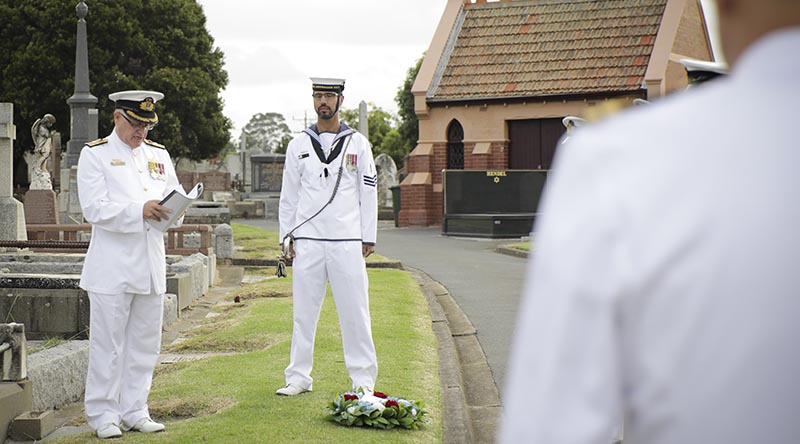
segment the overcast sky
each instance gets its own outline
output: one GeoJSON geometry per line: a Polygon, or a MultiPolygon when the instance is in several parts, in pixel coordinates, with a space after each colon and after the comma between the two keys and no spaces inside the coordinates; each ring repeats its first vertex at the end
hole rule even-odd
{"type": "Polygon", "coordinates": [[[242,128],[255,113],[274,112],[283,114],[293,131],[302,130],[306,116],[310,125],[314,120],[309,77],[339,77],[347,79],[344,108],[356,108],[361,101],[371,102],[388,111],[396,113],[395,95],[405,79],[407,71],[427,49],[448,0],[294,0],[290,1],[254,0],[197,0],[203,6],[207,19],[207,27],[217,46],[225,53],[225,68],[229,75],[229,83],[222,95],[225,102],[225,113],[234,123],[232,137],[238,138],[242,128]]]}

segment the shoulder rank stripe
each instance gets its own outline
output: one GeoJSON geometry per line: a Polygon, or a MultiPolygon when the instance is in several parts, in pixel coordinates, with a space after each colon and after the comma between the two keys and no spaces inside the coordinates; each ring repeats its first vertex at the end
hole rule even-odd
{"type": "Polygon", "coordinates": [[[148,139],[145,139],[144,142],[149,145],[158,148],[165,149],[167,148],[163,145],[156,142],[152,141],[148,139]]]}
{"type": "Polygon", "coordinates": [[[101,138],[103,139],[99,139],[86,143],[87,146],[92,147],[98,146],[109,142],[107,138],[101,138]]]}
{"type": "Polygon", "coordinates": [[[365,186],[369,186],[374,187],[377,185],[377,175],[373,176],[364,176],[363,178],[363,182],[365,186]]]}

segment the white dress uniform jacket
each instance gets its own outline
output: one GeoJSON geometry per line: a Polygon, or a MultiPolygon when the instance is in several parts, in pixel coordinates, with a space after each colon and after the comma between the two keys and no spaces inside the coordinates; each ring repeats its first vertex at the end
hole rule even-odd
{"type": "Polygon", "coordinates": [[[180,187],[169,153],[160,145],[147,141],[135,149],[130,148],[114,132],[106,138],[83,147],[78,164],[78,184],[79,198],[85,219],[93,225],[91,242],[86,257],[79,286],[87,291],[108,294],[132,293],[141,294],[162,294],[166,292],[166,266],[163,233],[149,226],[143,218],[143,206],[147,200],[160,199],[180,187]]]}
{"type": "Polygon", "coordinates": [[[645,106],[626,111],[624,116],[578,129],[559,150],[535,230],[536,249],[531,260],[511,359],[501,443],[595,444],[609,443],[624,411],[624,444],[726,443],[800,443],[800,353],[797,346],[800,335],[800,173],[800,145],[796,131],[800,100],[800,27],[764,37],[745,52],[729,75],[645,106]]]}
{"type": "Polygon", "coordinates": [[[377,234],[377,175],[370,145],[366,137],[343,124],[333,140],[333,148],[340,140],[344,140],[341,153],[328,164],[321,161],[312,144],[310,137],[320,138],[313,130],[307,130],[295,137],[289,144],[287,148],[279,211],[281,241],[293,229],[319,211],[329,200],[336,184],[338,171],[342,167],[342,177],[335,197],[330,205],[313,219],[296,230],[292,235],[297,239],[332,240],[357,240],[367,244],[375,245],[377,234]]]}

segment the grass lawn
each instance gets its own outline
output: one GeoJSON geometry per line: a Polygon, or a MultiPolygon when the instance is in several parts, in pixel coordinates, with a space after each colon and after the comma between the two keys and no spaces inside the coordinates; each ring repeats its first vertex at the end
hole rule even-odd
{"type": "Polygon", "coordinates": [[[257,259],[275,259],[280,253],[279,241],[277,232],[249,226],[243,224],[231,223],[234,234],[234,257],[238,258],[257,259]]]}
{"type": "MultiPolygon", "coordinates": [[[[277,232],[263,229],[242,224],[232,223],[231,226],[234,232],[234,258],[257,259],[275,259],[280,253],[280,249],[277,232]]],[[[367,258],[367,262],[385,262],[390,260],[377,254],[372,254],[367,258]]]]}
{"type": "MultiPolygon", "coordinates": [[[[273,392],[284,384],[283,369],[288,364],[292,322],[291,275],[287,279],[269,278],[243,285],[227,295],[212,310],[220,315],[209,318],[190,332],[187,341],[164,347],[166,353],[220,353],[203,359],[158,366],[149,403],[154,419],[166,422],[167,432],[155,434],[126,433],[114,442],[127,443],[309,443],[372,443],[380,441],[395,443],[442,443],[441,406],[437,349],[426,299],[412,277],[403,271],[388,269],[369,269],[372,326],[379,362],[379,374],[376,389],[398,397],[424,401],[429,412],[428,422],[418,430],[379,430],[341,426],[324,419],[324,407],[340,393],[350,389],[351,382],[344,366],[341,338],[334,303],[329,291],[323,306],[316,337],[314,377],[314,391],[295,397],[278,397],[273,392]],[[238,295],[241,303],[233,302],[238,295]]],[[[82,443],[107,442],[85,433],[48,443],[82,443]]],[[[241,228],[234,226],[235,233],[241,228]]]]}
{"type": "Polygon", "coordinates": [[[524,243],[520,243],[510,244],[504,245],[504,247],[523,251],[528,252],[530,251],[530,242],[522,242],[524,243]]]}

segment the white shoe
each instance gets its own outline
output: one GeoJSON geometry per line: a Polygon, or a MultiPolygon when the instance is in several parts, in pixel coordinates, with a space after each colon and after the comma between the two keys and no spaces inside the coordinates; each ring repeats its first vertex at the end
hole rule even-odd
{"type": "Polygon", "coordinates": [[[98,438],[103,439],[122,437],[122,432],[120,428],[116,424],[112,423],[108,423],[103,425],[96,430],[96,434],[98,438]]]}
{"type": "Polygon", "coordinates": [[[293,396],[301,394],[309,391],[310,393],[311,389],[306,389],[294,384],[289,383],[286,386],[276,390],[276,394],[282,396],[293,396]]]}
{"type": "Polygon", "coordinates": [[[158,423],[154,421],[148,417],[144,417],[137,422],[130,430],[145,433],[151,433],[160,432],[165,430],[164,424],[158,423]]]}

